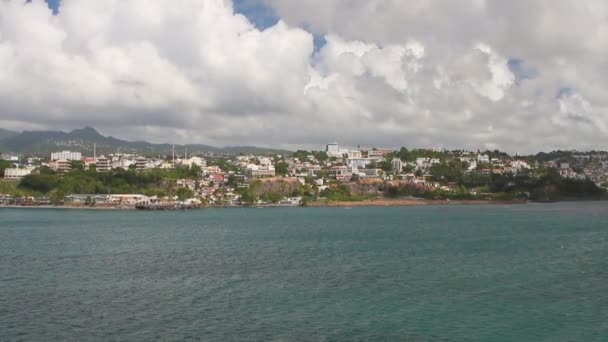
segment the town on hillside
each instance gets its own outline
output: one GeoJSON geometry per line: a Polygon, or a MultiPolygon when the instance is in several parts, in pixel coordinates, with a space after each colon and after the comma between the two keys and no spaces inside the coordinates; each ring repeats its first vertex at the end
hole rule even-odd
{"type": "Polygon", "coordinates": [[[316,205],[381,200],[387,201],[400,199],[436,201],[545,201],[605,198],[608,185],[608,152],[594,152],[560,151],[529,156],[512,156],[500,151],[475,151],[434,149],[346,148],[331,142],[321,151],[297,151],[289,154],[231,155],[190,155],[186,153],[154,157],[119,152],[85,156],[80,152],[60,151],[52,153],[46,158],[6,153],[0,155],[0,206],[56,206],[157,209],[239,206],[285,206],[316,205]]]}

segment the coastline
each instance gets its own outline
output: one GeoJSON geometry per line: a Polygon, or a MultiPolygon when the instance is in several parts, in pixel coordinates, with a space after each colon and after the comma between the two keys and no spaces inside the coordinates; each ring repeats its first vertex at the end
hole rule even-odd
{"type": "MultiPolygon", "coordinates": [[[[276,205],[231,206],[214,206],[184,209],[187,210],[225,208],[255,208],[259,207],[266,208],[283,208],[288,207],[292,208],[305,207],[365,207],[369,206],[378,207],[420,206],[435,206],[458,205],[508,205],[525,204],[529,201],[521,200],[438,200],[416,199],[373,199],[375,200],[353,201],[320,201],[310,202],[305,205],[296,206],[276,205]]],[[[17,209],[50,209],[73,210],[98,210],[121,211],[127,211],[138,210],[133,206],[124,206],[120,207],[104,206],[97,206],[93,207],[81,206],[62,205],[58,206],[48,205],[35,206],[31,205],[0,205],[0,208],[17,209]]]]}
{"type": "Polygon", "coordinates": [[[96,207],[74,206],[59,205],[61,206],[47,205],[42,205],[38,206],[30,205],[0,205],[0,209],[2,208],[17,209],[50,209],[73,210],[110,210],[114,211],[121,210],[135,210],[135,207],[102,207],[104,206],[96,207]]]}

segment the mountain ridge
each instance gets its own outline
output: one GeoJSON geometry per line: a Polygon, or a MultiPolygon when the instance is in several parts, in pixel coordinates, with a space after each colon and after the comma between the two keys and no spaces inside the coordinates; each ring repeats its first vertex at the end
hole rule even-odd
{"type": "Polygon", "coordinates": [[[144,141],[129,141],[102,135],[95,128],[88,126],[67,132],[61,131],[27,131],[17,132],[0,128],[0,151],[5,152],[28,154],[39,156],[45,156],[54,151],[65,150],[71,150],[92,155],[95,146],[98,154],[111,153],[119,150],[123,153],[133,153],[146,155],[171,154],[175,145],[176,153],[184,153],[187,148],[189,154],[207,154],[211,153],[218,154],[261,153],[284,153],[289,151],[285,150],[251,146],[240,146],[218,147],[202,144],[188,144],[152,143],[144,141]]]}

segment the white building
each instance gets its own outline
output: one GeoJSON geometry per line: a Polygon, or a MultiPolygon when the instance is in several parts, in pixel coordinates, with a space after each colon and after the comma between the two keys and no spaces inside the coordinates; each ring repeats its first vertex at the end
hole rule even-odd
{"type": "Polygon", "coordinates": [[[347,165],[351,168],[364,168],[371,163],[371,160],[367,158],[348,158],[347,161],[347,165]]]}
{"type": "Polygon", "coordinates": [[[207,165],[207,163],[205,159],[198,157],[195,156],[188,159],[186,159],[182,161],[182,165],[187,166],[191,168],[194,165],[201,167],[206,167],[207,165]]]}
{"type": "Polygon", "coordinates": [[[490,157],[487,155],[481,155],[481,154],[477,156],[477,161],[480,163],[490,163],[490,157]]]}
{"type": "Polygon", "coordinates": [[[335,143],[331,143],[326,145],[326,152],[329,157],[341,158],[346,154],[348,155],[349,151],[348,149],[340,148],[339,144],[335,143]]]}
{"type": "Polygon", "coordinates": [[[246,170],[246,174],[251,177],[274,177],[276,174],[275,167],[272,165],[259,165],[251,164],[247,166],[246,170]]]}
{"type": "Polygon", "coordinates": [[[348,152],[348,157],[351,158],[362,158],[362,152],[359,150],[352,150],[348,152]]]}
{"type": "Polygon", "coordinates": [[[63,152],[59,152],[51,153],[51,160],[62,160],[75,161],[79,161],[82,159],[82,155],[80,152],[62,151],[63,152]]]}
{"type": "Polygon", "coordinates": [[[530,166],[526,161],[522,160],[513,160],[511,163],[511,167],[516,170],[528,169],[532,168],[530,166]]]}
{"type": "Polygon", "coordinates": [[[54,170],[56,171],[60,171],[65,172],[70,171],[72,167],[72,165],[70,161],[65,159],[60,159],[58,160],[54,160],[49,163],[49,167],[54,170]]]}
{"type": "Polygon", "coordinates": [[[32,170],[31,168],[8,168],[4,170],[4,177],[5,179],[14,180],[18,180],[30,174],[31,174],[32,170]]]}
{"type": "Polygon", "coordinates": [[[393,171],[400,172],[402,171],[404,165],[402,161],[398,158],[394,158],[391,162],[392,168],[393,171]]]}

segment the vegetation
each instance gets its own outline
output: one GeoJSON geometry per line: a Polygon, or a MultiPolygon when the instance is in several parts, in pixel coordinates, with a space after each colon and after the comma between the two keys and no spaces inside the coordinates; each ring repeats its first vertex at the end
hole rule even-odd
{"type": "Polygon", "coordinates": [[[15,190],[46,195],[56,198],[62,198],[70,194],[118,194],[139,193],[151,196],[164,196],[175,195],[182,199],[192,197],[192,191],[185,189],[176,189],[174,185],[176,179],[198,177],[201,169],[197,167],[189,168],[179,168],[168,170],[154,169],[144,172],[133,170],[116,169],[109,173],[97,173],[93,167],[87,170],[77,167],[69,172],[65,173],[56,172],[43,166],[38,173],[29,175],[23,178],[15,190]]]}
{"type": "Polygon", "coordinates": [[[2,178],[4,177],[4,173],[5,169],[10,168],[11,168],[11,164],[9,161],[1,160],[0,161],[0,178],[2,178]]]}
{"type": "Polygon", "coordinates": [[[365,196],[357,196],[352,194],[351,188],[342,184],[334,185],[320,192],[320,197],[332,201],[363,201],[369,198],[365,196]]]}

